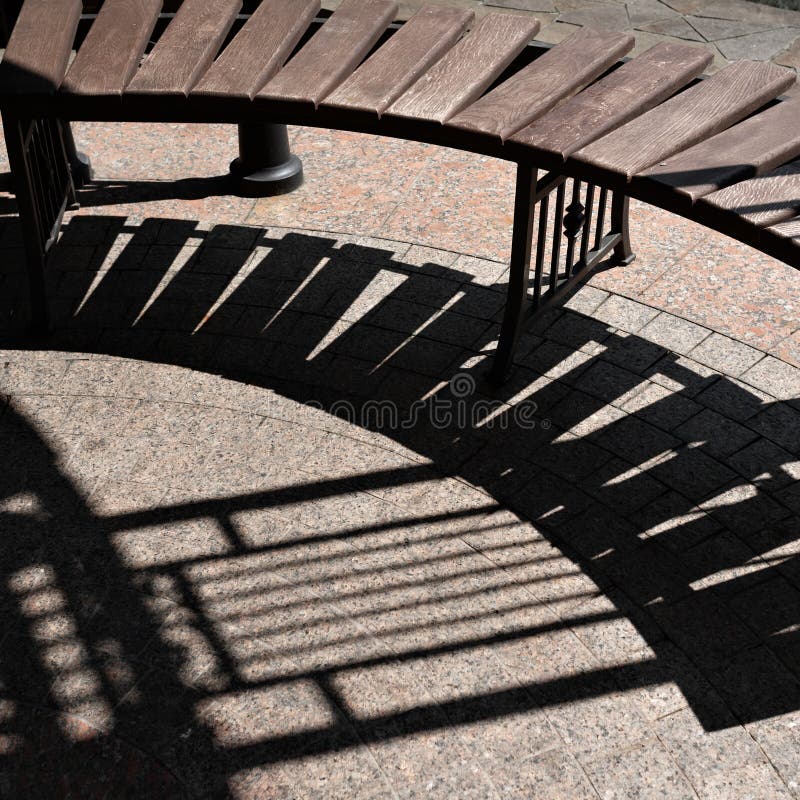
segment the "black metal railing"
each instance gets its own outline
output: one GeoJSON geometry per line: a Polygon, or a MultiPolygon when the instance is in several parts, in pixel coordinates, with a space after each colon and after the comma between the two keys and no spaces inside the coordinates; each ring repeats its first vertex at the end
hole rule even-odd
{"type": "Polygon", "coordinates": [[[30,120],[23,135],[23,149],[30,176],[31,200],[36,212],[38,232],[41,247],[44,252],[48,251],[56,239],[64,213],[73,193],[70,170],[60,122],[56,120],[30,120]]]}

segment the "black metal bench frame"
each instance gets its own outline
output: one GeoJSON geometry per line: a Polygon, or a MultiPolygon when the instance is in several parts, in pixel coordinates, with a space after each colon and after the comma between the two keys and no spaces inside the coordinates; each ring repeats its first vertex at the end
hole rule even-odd
{"type": "MultiPolygon", "coordinates": [[[[294,188],[303,177],[298,162],[288,149],[287,124],[354,130],[444,145],[512,161],[517,165],[511,257],[506,307],[491,375],[492,381],[501,382],[509,375],[518,338],[533,319],[577,290],[605,260],[609,266],[633,262],[628,227],[628,197],[623,191],[613,191],[555,171],[543,172],[521,152],[495,146],[484,137],[444,135],[441,126],[398,122],[388,127],[371,117],[351,115],[349,123],[320,109],[308,115],[291,108],[266,122],[255,107],[248,113],[240,103],[219,103],[201,108],[189,102],[182,108],[153,100],[139,107],[131,103],[103,116],[103,121],[225,122],[239,125],[240,156],[232,166],[234,174],[239,166],[238,192],[275,194],[274,177],[278,180],[277,191],[294,188]],[[552,235],[549,270],[546,274],[545,247],[548,232],[552,235]],[[258,186],[258,172],[266,171],[267,183],[258,186]],[[570,200],[567,204],[567,182],[572,181],[570,200]],[[246,178],[256,172],[255,184],[246,178]],[[565,260],[559,267],[563,247],[565,260]]],[[[49,253],[56,242],[65,210],[77,201],[77,191],[89,175],[87,161],[75,149],[69,121],[99,119],[91,107],[83,109],[79,98],[35,100],[25,97],[2,105],[3,124],[24,239],[30,289],[32,330],[41,335],[50,327],[44,273],[49,253]]],[[[547,51],[550,45],[533,41],[494,84],[547,51]]],[[[326,18],[320,17],[311,27],[298,48],[319,28],[326,18]]],[[[78,40],[91,23],[94,15],[83,15],[78,40]]],[[[154,39],[174,15],[162,14],[154,39]]],[[[375,46],[376,50],[400,25],[394,24],[375,46]]],[[[250,15],[242,14],[231,32],[231,37],[250,15]]]]}

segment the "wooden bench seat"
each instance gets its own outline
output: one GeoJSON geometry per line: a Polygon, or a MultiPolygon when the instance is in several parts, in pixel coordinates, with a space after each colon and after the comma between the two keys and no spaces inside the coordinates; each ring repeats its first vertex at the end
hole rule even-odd
{"type": "MultiPolygon", "coordinates": [[[[632,35],[582,28],[558,45],[530,52],[538,21],[494,12],[476,22],[471,12],[438,4],[422,8],[402,26],[391,25],[398,8],[392,0],[345,0],[329,18],[319,21],[320,0],[264,0],[250,17],[240,18],[241,0],[186,0],[154,44],[150,41],[161,11],[161,0],[107,0],[69,62],[80,17],[80,0],[26,0],[0,66],[0,100],[13,172],[23,175],[18,192],[32,274],[44,268],[43,246],[54,240],[64,203],[44,204],[31,164],[58,145],[59,131],[70,120],[259,123],[297,124],[367,132],[431,142],[507,159],[519,165],[509,300],[498,356],[498,375],[506,369],[524,320],[581,283],[609,253],[620,263],[632,260],[627,229],[627,197],[637,197],[700,222],[800,267],[800,100],[779,97],[796,81],[793,72],[768,63],[738,61],[699,81],[711,58],[705,50],[678,43],[661,43],[628,61],[620,62],[635,44],[632,35]],[[555,214],[566,238],[563,252],[554,243],[549,264],[544,264],[544,219],[555,214]],[[49,139],[33,154],[31,132],[36,124],[46,125],[49,139]],[[534,210],[539,226],[533,264],[534,210]]],[[[42,280],[32,275],[34,302],[43,305],[42,280]]]]}

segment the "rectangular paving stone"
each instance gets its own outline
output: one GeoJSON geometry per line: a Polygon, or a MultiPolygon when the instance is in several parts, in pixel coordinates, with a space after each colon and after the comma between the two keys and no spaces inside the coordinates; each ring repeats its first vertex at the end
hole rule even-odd
{"type": "Polygon", "coordinates": [[[776,498],[783,504],[797,514],[800,514],[800,483],[797,483],[785,488],[777,493],[776,498]]]}
{"type": "Polygon", "coordinates": [[[704,510],[697,506],[680,493],[670,490],[636,512],[634,519],[638,529],[638,535],[643,539],[651,539],[672,552],[680,553],[712,536],[721,530],[721,523],[714,519],[704,510]]]}
{"type": "Polygon", "coordinates": [[[593,316],[598,319],[630,333],[636,333],[655,318],[659,312],[655,309],[619,295],[612,295],[593,312],[593,316]]]}
{"type": "Polygon", "coordinates": [[[564,307],[585,315],[590,315],[610,296],[607,291],[588,285],[584,285],[564,303],[564,307]]]}
{"type": "Polygon", "coordinates": [[[701,412],[685,422],[673,431],[678,436],[686,442],[702,443],[702,449],[716,458],[722,460],[749,444],[757,437],[754,431],[708,408],[704,408],[701,412]]]}
{"type": "Polygon", "coordinates": [[[622,406],[623,410],[636,416],[667,431],[671,431],[696,414],[703,407],[690,399],[674,393],[657,383],[651,383],[622,406]]]}
{"type": "Polygon", "coordinates": [[[787,668],[767,644],[742,650],[718,671],[709,673],[709,680],[720,692],[740,719],[747,721],[778,715],[797,710],[800,699],[800,679],[787,668]]]}
{"type": "Polygon", "coordinates": [[[742,727],[735,724],[719,730],[706,731],[690,707],[655,722],[655,731],[666,746],[677,764],[694,786],[698,786],[712,774],[724,774],[747,765],[758,766],[767,762],[761,750],[742,727]]]}
{"type": "Polygon", "coordinates": [[[790,453],[769,440],[761,438],[745,447],[726,459],[726,463],[734,468],[742,475],[753,481],[757,479],[759,484],[772,491],[800,480],[800,461],[790,453]]]}
{"type": "Polygon", "coordinates": [[[616,421],[593,438],[599,444],[622,458],[634,466],[641,465],[674,450],[680,446],[680,440],[644,421],[629,416],[616,421]]]}
{"type": "Polygon", "coordinates": [[[666,748],[656,737],[603,758],[582,763],[601,797],[629,797],[650,798],[660,797],[678,800],[694,800],[696,794],[666,748]]]}
{"type": "Polygon", "coordinates": [[[717,598],[726,600],[742,592],[746,587],[764,580],[764,563],[758,559],[756,553],[740,537],[728,530],[722,530],[717,534],[684,552],[681,557],[691,578],[691,586],[697,592],[710,591],[717,598]]]}
{"type": "Polygon", "coordinates": [[[737,377],[754,365],[763,358],[763,353],[743,343],[714,332],[694,349],[689,352],[690,357],[726,375],[737,377]]]}
{"type": "Polygon", "coordinates": [[[553,380],[563,380],[573,383],[577,382],[580,376],[595,360],[591,355],[582,351],[577,351],[553,341],[544,341],[533,348],[525,355],[519,359],[519,363],[553,380]]]}
{"type": "Polygon", "coordinates": [[[650,468],[650,473],[657,479],[684,494],[692,500],[699,501],[715,490],[735,479],[736,474],[730,469],[698,449],[682,447],[675,456],[666,458],[650,468]]]}
{"type": "Polygon", "coordinates": [[[658,315],[639,332],[641,336],[669,350],[686,355],[709,336],[710,331],[706,328],[684,319],[663,312],[658,315]]]}
{"type": "Polygon", "coordinates": [[[800,761],[797,757],[797,753],[800,748],[800,712],[791,712],[772,719],[755,721],[747,726],[747,730],[763,750],[775,768],[786,784],[795,787],[800,787],[800,761]]]}
{"type": "Polygon", "coordinates": [[[545,337],[570,347],[577,349],[583,348],[588,344],[602,343],[609,337],[610,331],[607,325],[592,318],[568,310],[563,314],[545,331],[545,337]]]}
{"type": "Polygon", "coordinates": [[[530,519],[545,524],[549,527],[558,528],[571,518],[585,510],[595,502],[591,497],[576,487],[565,483],[563,479],[545,470],[539,470],[511,499],[511,506],[530,519]]]}
{"type": "Polygon", "coordinates": [[[677,356],[668,352],[662,359],[643,373],[654,382],[678,392],[687,397],[694,397],[700,392],[712,384],[717,379],[717,373],[705,366],[685,356],[677,356]]]}
{"type": "Polygon", "coordinates": [[[643,389],[646,382],[633,372],[601,360],[594,363],[575,381],[576,387],[585,392],[600,398],[606,402],[613,403],[620,406],[624,405],[625,399],[633,396],[643,389]]]}
{"type": "Polygon", "coordinates": [[[782,400],[795,400],[800,398],[800,369],[769,355],[752,367],[741,376],[742,380],[775,397],[782,400]]]}
{"type": "Polygon", "coordinates": [[[631,466],[620,458],[613,458],[582,481],[582,488],[610,508],[623,515],[631,516],[635,524],[639,525],[638,511],[667,491],[666,486],[655,479],[646,472],[631,466]]]}
{"type": "Polygon", "coordinates": [[[641,374],[645,372],[661,359],[665,352],[664,348],[637,335],[617,331],[614,335],[605,341],[606,349],[602,356],[604,360],[641,374]]]}
{"type": "Polygon", "coordinates": [[[781,446],[789,450],[796,455],[800,455],[800,411],[785,403],[774,403],[767,406],[756,415],[747,421],[747,425],[781,446]]]}
{"type": "Polygon", "coordinates": [[[752,417],[768,403],[773,399],[736,379],[722,377],[696,396],[697,401],[725,416],[740,422],[744,422],[752,417]]]}
{"type": "Polygon", "coordinates": [[[567,479],[575,484],[596,470],[611,458],[611,454],[588,441],[569,434],[562,434],[557,441],[541,446],[530,453],[529,460],[533,463],[567,479]]]}

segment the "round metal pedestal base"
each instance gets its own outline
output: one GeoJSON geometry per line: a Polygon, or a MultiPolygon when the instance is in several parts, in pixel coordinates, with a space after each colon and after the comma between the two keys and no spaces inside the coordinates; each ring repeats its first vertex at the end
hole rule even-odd
{"type": "Polygon", "coordinates": [[[301,160],[296,155],[290,155],[287,161],[276,166],[263,168],[250,171],[244,166],[239,158],[235,159],[230,166],[230,174],[237,193],[249,197],[260,197],[275,196],[290,192],[301,186],[303,182],[303,169],[301,160]]]}
{"type": "Polygon", "coordinates": [[[73,182],[75,189],[80,189],[93,180],[93,171],[89,157],[82,152],[76,151],[71,155],[70,162],[70,166],[73,182]]]}

